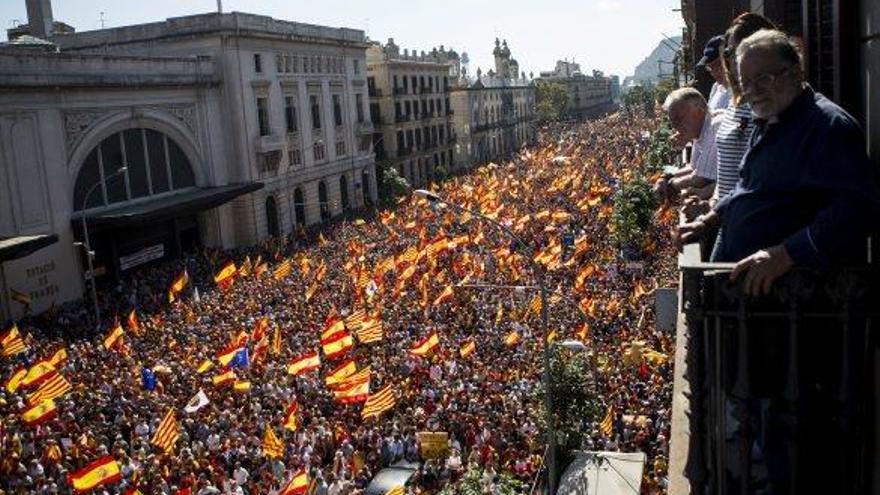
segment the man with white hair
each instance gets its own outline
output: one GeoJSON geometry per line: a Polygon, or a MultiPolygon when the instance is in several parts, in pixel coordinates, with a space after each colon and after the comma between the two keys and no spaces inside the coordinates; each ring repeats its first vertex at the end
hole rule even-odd
{"type": "Polygon", "coordinates": [[[655,192],[664,197],[674,196],[686,189],[696,190],[709,189],[698,195],[709,197],[713,186],[716,175],[717,153],[715,145],[715,127],[705,99],[696,89],[689,87],[675,89],[666,98],[663,108],[675,132],[674,141],[678,144],[693,142],[693,147],[690,164],[674,173],[667,175],[655,183],[655,192]]]}
{"type": "Polygon", "coordinates": [[[865,237],[875,230],[880,209],[880,194],[872,166],[866,154],[861,129],[853,117],[805,83],[800,55],[796,46],[785,34],[774,30],[761,30],[741,42],[735,53],[741,87],[756,119],[756,127],[741,166],[741,177],[733,191],[719,201],[712,211],[681,227],[679,234],[682,242],[694,240],[711,227],[720,224],[723,238],[715,260],[737,262],[731,278],[745,274],[745,289],[748,294],[768,293],[773,281],[794,266],[825,266],[864,259],[865,237]]]}

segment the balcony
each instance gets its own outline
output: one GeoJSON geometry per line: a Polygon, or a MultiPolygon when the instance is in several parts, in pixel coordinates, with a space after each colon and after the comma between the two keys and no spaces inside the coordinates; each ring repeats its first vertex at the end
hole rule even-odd
{"type": "Polygon", "coordinates": [[[355,124],[356,133],[359,135],[368,135],[372,134],[374,130],[374,126],[372,122],[368,121],[362,121],[364,122],[359,122],[355,124]]]}
{"type": "Polygon", "coordinates": [[[677,359],[670,466],[670,494],[688,484],[692,493],[730,494],[754,493],[755,488],[772,482],[781,493],[877,493],[876,466],[880,465],[876,433],[880,430],[880,374],[880,353],[877,303],[880,299],[880,271],[876,267],[841,269],[825,272],[797,268],[775,282],[768,296],[746,297],[740,283],[731,282],[729,274],[734,264],[702,262],[700,246],[692,243],[679,258],[681,311],[678,324],[677,351],[685,357],[677,359]]]}
{"type": "Polygon", "coordinates": [[[368,93],[369,97],[381,97],[383,96],[383,92],[381,89],[377,88],[369,88],[368,93]]]}
{"type": "Polygon", "coordinates": [[[404,88],[395,87],[394,89],[393,87],[393,95],[396,96],[406,95],[408,91],[404,88]]]}
{"type": "Polygon", "coordinates": [[[263,136],[258,136],[254,141],[255,152],[259,154],[268,153],[285,149],[286,140],[286,136],[282,134],[271,134],[263,136]]]}

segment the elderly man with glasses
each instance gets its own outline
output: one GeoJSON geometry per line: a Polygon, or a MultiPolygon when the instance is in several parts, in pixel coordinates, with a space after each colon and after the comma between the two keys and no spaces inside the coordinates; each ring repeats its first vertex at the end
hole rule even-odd
{"type": "Polygon", "coordinates": [[[735,53],[741,87],[756,120],[756,126],[741,165],[740,179],[733,191],[719,200],[712,211],[681,227],[679,234],[682,243],[693,241],[714,226],[721,225],[722,239],[714,261],[737,261],[732,278],[745,274],[745,289],[748,294],[768,293],[773,281],[794,266],[826,267],[841,263],[853,264],[865,259],[865,238],[875,230],[880,209],[880,196],[874,172],[865,152],[863,133],[853,117],[805,83],[798,49],[785,34],[774,30],[761,30],[741,42],[735,53]]]}

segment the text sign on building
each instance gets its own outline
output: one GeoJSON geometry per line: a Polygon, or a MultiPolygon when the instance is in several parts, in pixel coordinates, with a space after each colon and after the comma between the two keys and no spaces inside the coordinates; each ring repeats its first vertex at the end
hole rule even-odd
{"type": "Polygon", "coordinates": [[[129,255],[120,258],[120,270],[124,271],[129,269],[154,260],[161,259],[164,255],[164,244],[158,244],[144,248],[129,255]]]}

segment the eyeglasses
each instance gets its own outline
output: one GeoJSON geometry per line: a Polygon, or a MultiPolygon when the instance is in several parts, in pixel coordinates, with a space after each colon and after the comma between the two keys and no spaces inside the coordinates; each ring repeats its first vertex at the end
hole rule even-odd
{"type": "Polygon", "coordinates": [[[774,73],[763,74],[751,79],[745,79],[740,76],[740,86],[743,92],[747,92],[751,89],[766,89],[773,85],[779,77],[782,76],[794,67],[792,66],[788,66],[774,73]]]}

